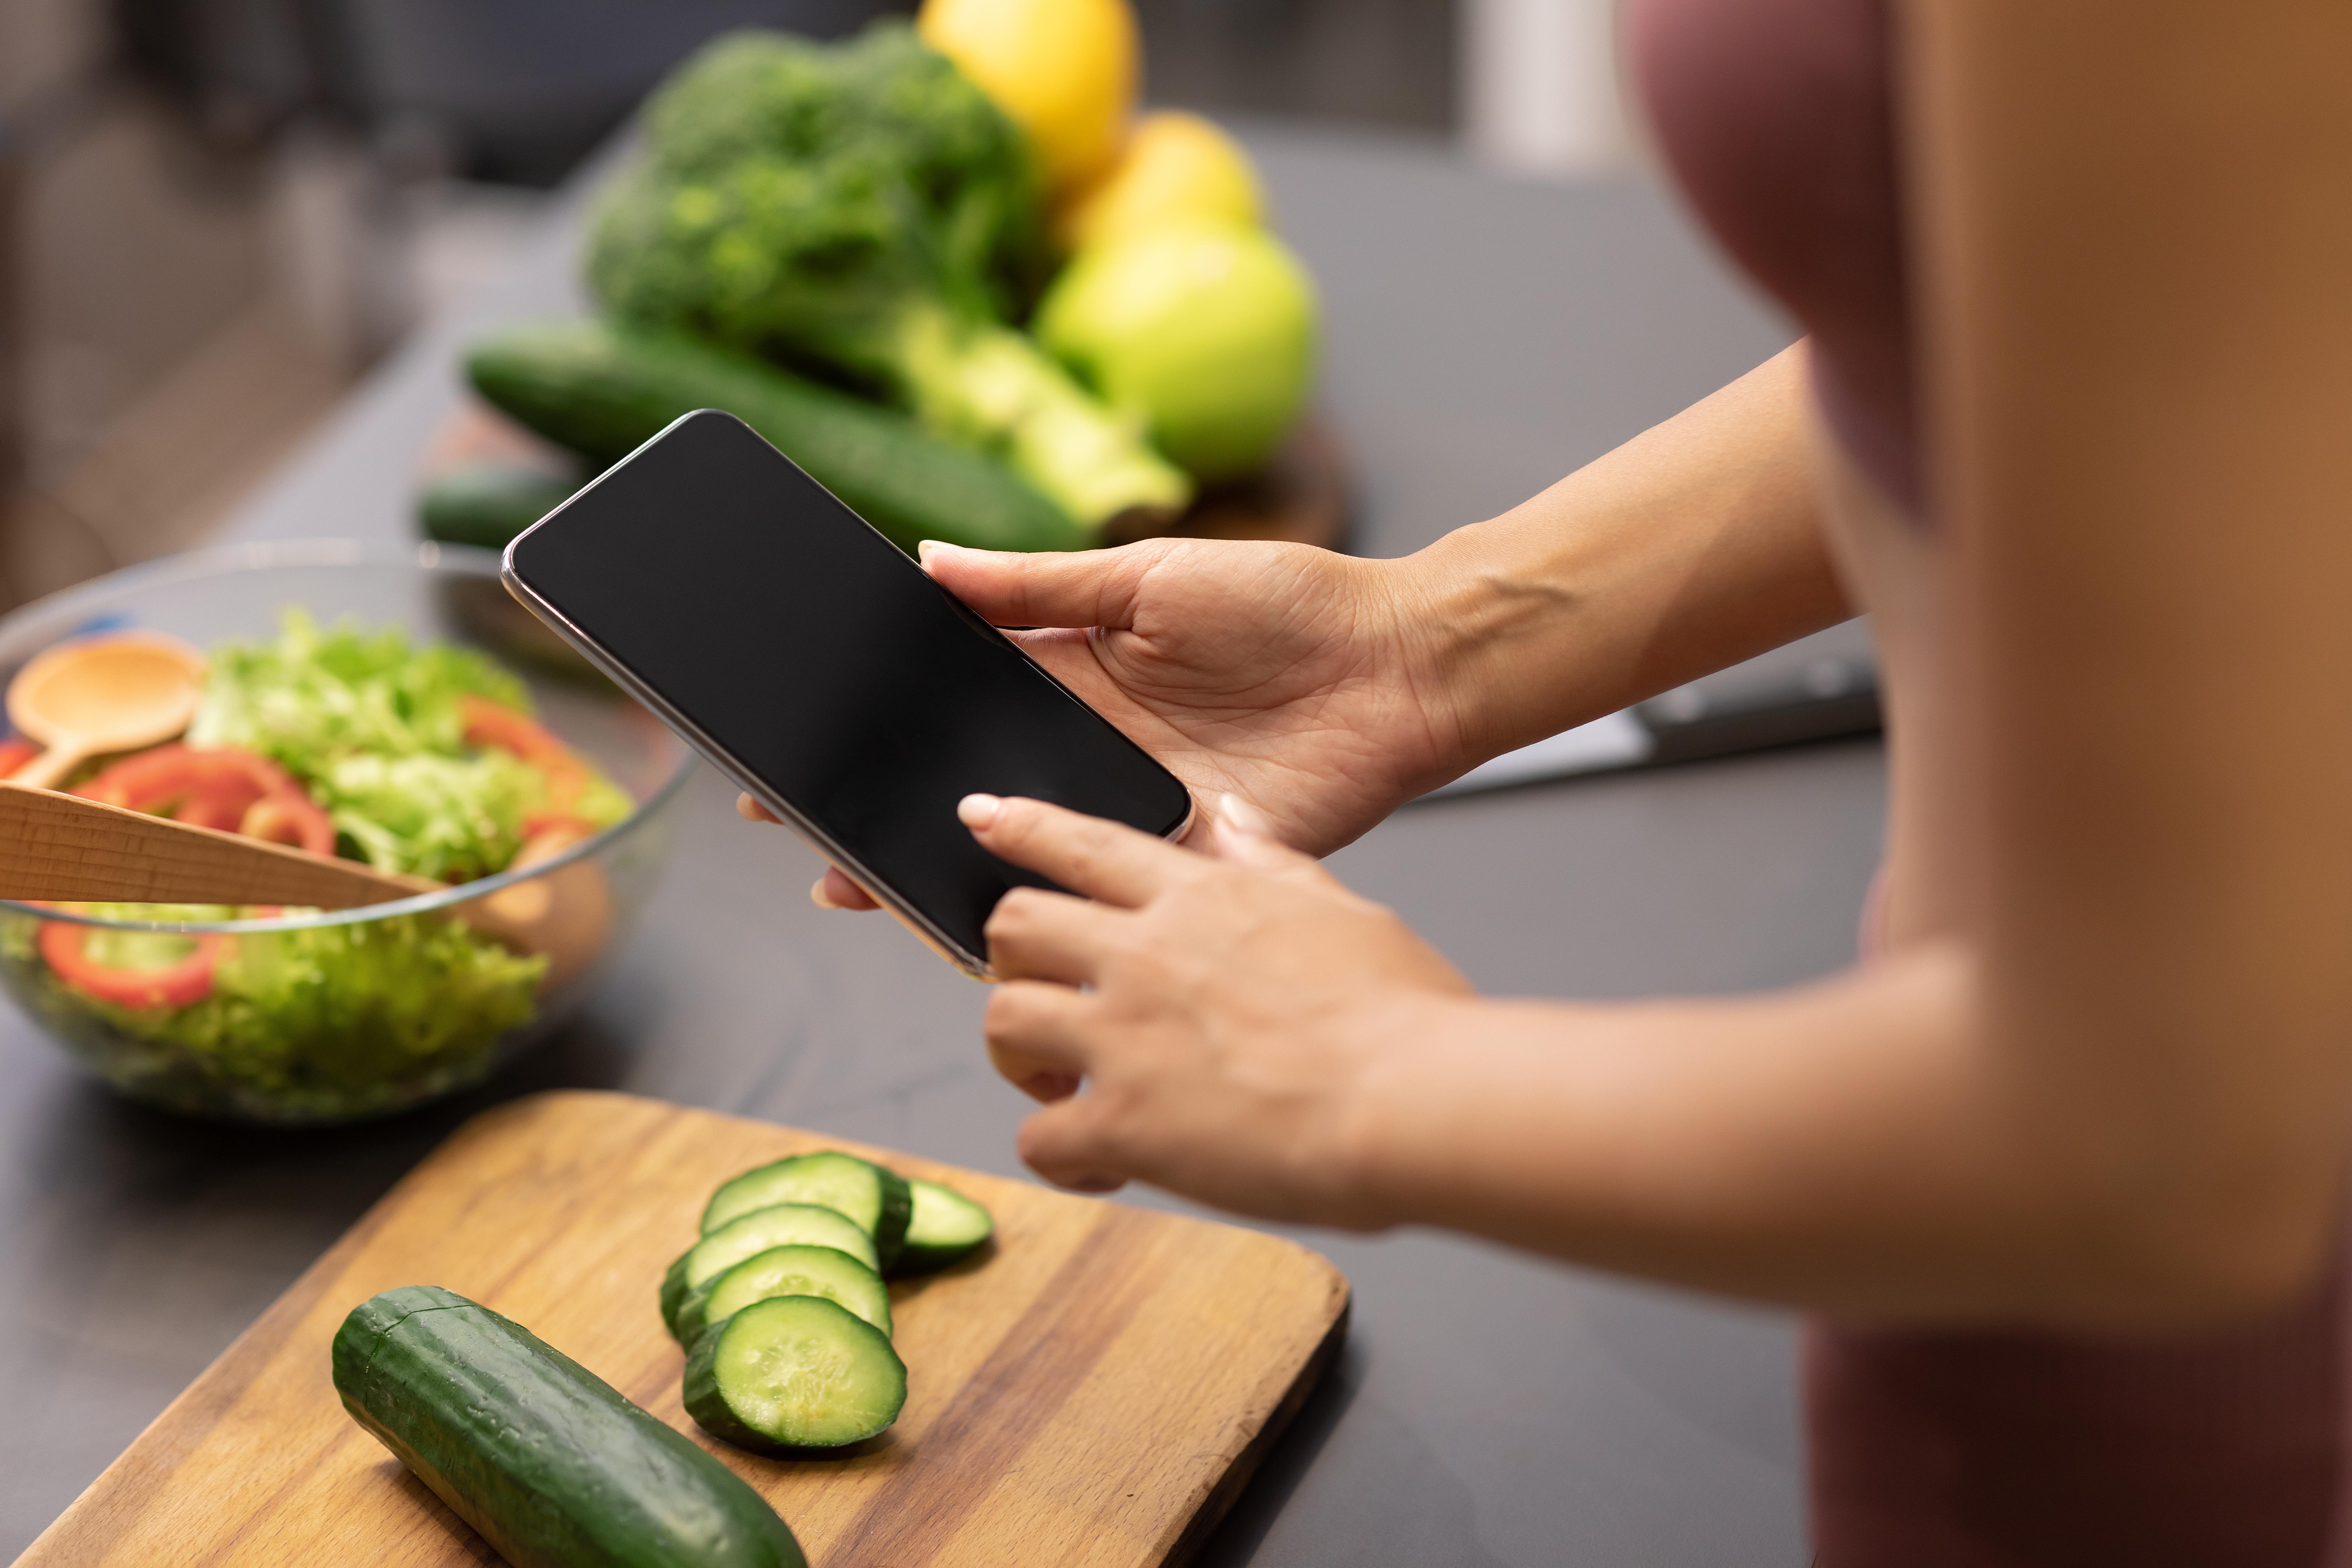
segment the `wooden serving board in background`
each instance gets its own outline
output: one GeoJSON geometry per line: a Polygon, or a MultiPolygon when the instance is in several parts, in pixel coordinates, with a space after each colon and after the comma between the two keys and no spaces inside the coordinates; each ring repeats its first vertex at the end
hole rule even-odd
{"type": "Polygon", "coordinates": [[[1337,1348],[1349,1299],[1346,1279],[1314,1252],[1260,1233],[1080,1198],[809,1133],[618,1095],[567,1092],[533,1097],[477,1117],[401,1182],[181,1395],[20,1559],[18,1568],[182,1563],[438,1565],[496,1562],[487,1546],[343,1412],[330,1381],[329,1342],[351,1307],[388,1287],[439,1284],[506,1313],[718,1455],[772,1502],[817,1568],[969,1568],[1002,1564],[1139,1568],[1180,1560],[1198,1544],[1337,1348]],[[661,1271],[693,1238],[704,1197],[730,1174],[784,1154],[836,1146],[954,1186],[989,1205],[998,1223],[993,1247],[940,1276],[893,1285],[896,1342],[909,1369],[909,1400],[895,1428],[854,1458],[783,1463],[709,1441],[681,1410],[678,1353],[655,1307],[661,1271]]]}

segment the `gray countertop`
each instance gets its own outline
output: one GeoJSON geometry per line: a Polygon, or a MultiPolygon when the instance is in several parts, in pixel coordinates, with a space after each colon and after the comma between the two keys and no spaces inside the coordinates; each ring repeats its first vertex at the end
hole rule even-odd
{"type": "MultiPolygon", "coordinates": [[[[560,1085],[615,1089],[824,1130],[1006,1174],[1024,1100],[989,1072],[976,1036],[982,994],[885,921],[821,916],[804,899],[817,863],[790,835],[737,821],[729,790],[707,772],[690,786],[676,862],[644,925],[572,1028],[496,1083],[447,1105],[362,1129],[289,1134],[187,1122],[123,1105],[79,1074],[18,1016],[0,1011],[0,1555],[16,1552],[365,1206],[465,1117],[503,1098],[560,1085]]],[[[1303,1236],[1354,1279],[1355,1321],[1347,1352],[1211,1546],[1210,1563],[1797,1564],[1804,1560],[1791,1324],[1785,1317],[1628,1285],[1445,1235],[1303,1236]]],[[[1666,201],[1638,182],[1549,186],[1480,175],[1423,142],[1255,130],[1282,225],[1322,281],[1328,326],[1325,401],[1362,475],[1358,549],[1396,555],[1511,504],[1769,355],[1787,334],[1727,279],[1666,201]]],[[[1397,908],[1491,993],[1549,995],[1713,993],[1804,980],[1843,963],[1882,827],[1882,758],[1875,742],[1851,742],[1410,806],[1331,863],[1352,886],[1397,908]]],[[[454,345],[488,319],[570,309],[569,235],[562,220],[509,279],[408,345],[236,521],[236,537],[405,536],[411,470],[426,433],[457,397],[454,345]]]]}

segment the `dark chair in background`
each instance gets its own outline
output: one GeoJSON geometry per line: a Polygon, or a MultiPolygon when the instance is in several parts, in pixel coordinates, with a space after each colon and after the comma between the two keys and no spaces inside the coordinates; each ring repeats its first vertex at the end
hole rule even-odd
{"type": "MultiPolygon", "coordinates": [[[[532,184],[551,183],[614,125],[668,66],[713,33],[742,25],[779,26],[825,37],[849,33],[877,14],[913,11],[910,0],[113,0],[131,58],[194,104],[219,134],[242,135],[320,110],[376,132],[441,137],[458,174],[532,184]]],[[[1449,129],[1456,116],[1454,0],[1134,0],[1145,37],[1150,97],[1213,108],[1449,129]]]]}
{"type": "Polygon", "coordinates": [[[304,115],[325,115],[399,153],[421,144],[439,148],[453,172],[481,180],[551,184],[623,118],[665,69],[714,33],[742,26],[776,26],[827,37],[851,32],[887,6],[876,0],[116,0],[116,13],[128,56],[142,71],[171,87],[216,136],[259,136],[304,115]]]}

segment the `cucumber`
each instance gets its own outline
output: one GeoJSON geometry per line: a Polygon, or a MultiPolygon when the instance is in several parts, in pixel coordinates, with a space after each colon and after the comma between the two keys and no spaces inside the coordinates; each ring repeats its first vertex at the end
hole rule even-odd
{"type": "Polygon", "coordinates": [[[679,1310],[679,1338],[689,1346],[704,1327],[721,1321],[758,1300],[786,1295],[819,1296],[835,1302],[887,1335],[893,1332],[887,1288],[878,1274],[850,1256],[829,1247],[797,1245],[772,1248],[735,1265],[690,1292],[679,1310]]]}
{"type": "Polygon", "coordinates": [[[444,542],[499,549],[571,497],[583,482],[579,478],[560,478],[509,463],[486,460],[459,468],[431,482],[419,496],[419,524],[425,537],[444,542]]]}
{"type": "Polygon", "coordinates": [[[678,417],[702,408],[719,408],[739,416],[880,531],[910,553],[921,539],[1012,551],[1079,550],[1099,543],[1098,537],[1000,464],[931,437],[907,416],[758,361],[679,334],[625,324],[579,321],[510,328],[477,343],[467,357],[468,376],[481,395],[520,423],[603,468],[618,460],[678,417]]]}
{"type": "Polygon", "coordinates": [[[930,1272],[947,1267],[984,1245],[992,1234],[992,1217],[982,1205],[944,1186],[919,1179],[910,1179],[911,1215],[893,1271],[901,1274],[930,1272]]]}
{"type": "Polygon", "coordinates": [[[756,1301],[710,1327],[693,1344],[684,1373],[684,1402],[688,1414],[713,1436],[760,1452],[839,1447],[868,1438],[891,1426],[905,1405],[906,1368],[885,1334],[833,1300],[813,1296],[782,1296],[756,1301]]]}
{"type": "Polygon", "coordinates": [[[751,1212],[705,1236],[672,1264],[661,1285],[660,1303],[663,1319],[673,1336],[684,1342],[679,1314],[689,1293],[737,1263],[774,1247],[792,1244],[836,1247],[878,1273],[872,1238],[858,1226],[833,1209],[811,1205],[783,1204],[751,1212]]]}
{"type": "Polygon", "coordinates": [[[667,1331],[682,1344],[686,1342],[678,1325],[684,1304],[695,1290],[686,1283],[685,1273],[691,1248],[678,1256],[666,1270],[660,1284],[658,1296],[659,1310],[667,1331]]]}
{"type": "Polygon", "coordinates": [[[739,1175],[719,1187],[703,1212],[700,1229],[707,1235],[745,1213],[781,1203],[814,1204],[834,1208],[859,1225],[872,1237],[881,1268],[889,1269],[909,1221],[910,1197],[907,1183],[896,1173],[866,1161],[836,1152],[823,1152],[780,1160],[739,1175]]]}
{"type": "Polygon", "coordinates": [[[352,1310],[332,1342],[332,1380],[347,1411],[509,1563],[522,1568],[805,1568],[805,1559],[787,1527],[761,1498],[727,1468],[591,1373],[501,1315],[444,1289],[411,1287],[383,1292],[352,1310]]]}

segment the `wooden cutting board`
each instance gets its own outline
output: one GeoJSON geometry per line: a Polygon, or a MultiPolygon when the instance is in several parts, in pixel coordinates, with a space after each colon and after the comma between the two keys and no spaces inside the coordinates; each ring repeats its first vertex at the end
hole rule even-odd
{"type": "Polygon", "coordinates": [[[719,1456],[774,1504],[817,1568],[1145,1565],[1180,1561],[1200,1543],[1336,1350],[1348,1312],[1348,1281],[1316,1253],[1255,1232],[1055,1193],[812,1133],[617,1095],[565,1091],[521,1100],[475,1118],[398,1184],[184,1392],[18,1561],[26,1565],[452,1564],[498,1561],[486,1545],[344,1414],[330,1382],[329,1342],[350,1309],[380,1289],[412,1284],[444,1285],[510,1316],[719,1456]],[[722,1179],[765,1160],[819,1148],[845,1148],[958,1188],[990,1206],[999,1227],[993,1247],[940,1275],[893,1285],[896,1342],[909,1369],[909,1398],[898,1424],[871,1449],[846,1459],[781,1462],[743,1454],[704,1437],[679,1405],[680,1355],[658,1321],[655,1294],[663,1268],[693,1238],[703,1198],[722,1179]]]}

